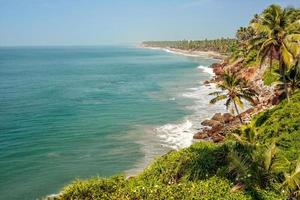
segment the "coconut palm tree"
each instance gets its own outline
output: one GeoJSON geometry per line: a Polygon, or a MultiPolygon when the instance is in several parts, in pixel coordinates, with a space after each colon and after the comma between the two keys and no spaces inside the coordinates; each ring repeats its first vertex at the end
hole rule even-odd
{"type": "Polygon", "coordinates": [[[296,164],[296,166],[294,170],[290,173],[284,173],[285,179],[283,183],[282,184],[281,188],[283,193],[288,195],[291,197],[300,197],[300,161],[298,160],[296,164]]]}
{"type": "Polygon", "coordinates": [[[295,59],[299,54],[300,50],[300,15],[297,9],[289,8],[284,9],[277,5],[272,5],[265,10],[257,18],[250,26],[255,30],[256,36],[252,41],[252,47],[259,49],[258,54],[262,64],[268,56],[270,60],[270,64],[272,64],[272,60],[275,58],[279,60],[279,65],[280,71],[285,87],[285,93],[288,100],[289,98],[285,75],[287,70],[293,63],[295,59]]]}
{"type": "Polygon", "coordinates": [[[214,92],[209,95],[216,95],[216,97],[210,100],[211,105],[221,100],[225,100],[226,98],[226,103],[225,103],[227,110],[233,104],[234,108],[241,123],[243,123],[242,119],[240,115],[238,107],[242,108],[243,110],[244,104],[242,100],[243,99],[247,101],[253,106],[256,102],[255,98],[258,94],[253,90],[247,87],[247,84],[239,79],[233,74],[229,72],[225,72],[223,76],[223,81],[216,86],[222,90],[220,91],[214,92]]]}
{"type": "Polygon", "coordinates": [[[227,156],[227,160],[229,161],[229,165],[228,170],[230,174],[234,175],[239,182],[239,184],[244,183],[249,186],[249,184],[258,184],[264,187],[268,186],[272,182],[277,182],[279,174],[285,173],[290,165],[290,162],[282,155],[276,146],[274,141],[269,145],[265,146],[260,145],[256,145],[255,148],[248,146],[248,145],[243,147],[246,148],[242,151],[236,149],[229,152],[227,156]],[[251,175],[255,174],[255,176],[251,175]]]}

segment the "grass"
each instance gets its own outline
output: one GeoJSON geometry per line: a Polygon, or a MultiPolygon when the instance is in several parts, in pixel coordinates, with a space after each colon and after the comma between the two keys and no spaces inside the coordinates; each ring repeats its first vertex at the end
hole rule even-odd
{"type": "Polygon", "coordinates": [[[279,105],[272,109],[265,112],[261,113],[253,119],[252,123],[257,130],[259,137],[259,141],[262,143],[270,143],[275,140],[278,147],[283,151],[285,155],[288,159],[293,160],[298,159],[300,152],[300,113],[299,115],[300,107],[300,92],[296,92],[291,98],[290,103],[285,100],[279,105]]]}

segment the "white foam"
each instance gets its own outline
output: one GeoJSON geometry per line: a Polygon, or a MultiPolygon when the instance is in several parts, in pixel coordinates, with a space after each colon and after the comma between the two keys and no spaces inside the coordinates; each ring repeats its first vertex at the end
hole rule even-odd
{"type": "Polygon", "coordinates": [[[174,54],[181,55],[189,57],[199,57],[199,55],[194,54],[190,54],[177,51],[175,51],[167,49],[162,49],[163,51],[174,54]]]}
{"type": "Polygon", "coordinates": [[[190,130],[193,125],[193,123],[189,120],[188,119],[183,122],[178,124],[167,124],[155,129],[155,130],[157,134],[161,139],[161,141],[163,145],[176,150],[182,148],[190,146],[192,144],[192,140],[194,133],[190,130]]]}
{"type": "MultiPolygon", "coordinates": [[[[191,110],[193,114],[187,116],[178,122],[170,123],[160,126],[161,127],[141,125],[141,129],[137,129],[136,133],[133,137],[137,138],[141,137],[138,141],[142,146],[145,154],[144,158],[141,162],[137,163],[137,166],[133,169],[126,172],[130,175],[140,172],[144,168],[157,156],[167,152],[171,149],[175,149],[176,150],[190,146],[193,142],[193,135],[199,131],[202,127],[201,123],[204,119],[209,118],[215,113],[218,112],[222,113],[227,111],[226,110],[223,102],[218,102],[214,105],[209,105],[209,100],[214,97],[208,95],[212,92],[217,90],[215,84],[211,84],[208,86],[199,83],[197,87],[187,88],[186,90],[181,96],[185,98],[193,99],[193,103],[185,108],[191,110]],[[143,132],[146,134],[139,134],[143,132]]],[[[173,101],[173,98],[168,99],[173,101]]],[[[205,69],[208,67],[204,67],[205,69]]]]}
{"type": "MultiPolygon", "coordinates": [[[[215,83],[208,86],[202,84],[197,87],[188,88],[185,93],[182,94],[182,97],[187,98],[194,99],[194,103],[186,107],[186,109],[192,110],[193,114],[185,117],[182,121],[176,124],[166,124],[162,126],[155,129],[156,134],[157,134],[161,141],[161,145],[169,148],[176,149],[176,150],[190,146],[193,142],[193,135],[199,131],[202,127],[201,123],[204,119],[209,118],[215,113],[218,112],[222,113],[226,112],[224,102],[218,102],[214,105],[210,105],[209,102],[212,97],[208,94],[217,90],[215,83]]],[[[212,69],[203,66],[199,66],[199,68],[208,73],[212,73],[212,69]]]]}
{"type": "Polygon", "coordinates": [[[211,74],[209,75],[214,75],[213,69],[209,67],[200,65],[201,66],[196,67],[206,73],[211,74]]]}

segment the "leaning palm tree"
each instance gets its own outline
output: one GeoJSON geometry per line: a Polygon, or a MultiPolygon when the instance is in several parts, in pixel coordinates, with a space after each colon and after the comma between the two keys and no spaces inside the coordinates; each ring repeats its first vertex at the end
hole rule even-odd
{"type": "Polygon", "coordinates": [[[270,60],[270,65],[272,65],[272,60],[275,58],[279,60],[280,73],[283,79],[286,97],[289,100],[288,88],[287,87],[285,75],[288,68],[292,65],[296,58],[299,54],[300,50],[300,15],[299,10],[292,8],[288,8],[284,9],[277,5],[271,5],[260,15],[257,18],[251,25],[255,32],[256,36],[252,41],[252,47],[258,49],[259,49],[258,54],[262,64],[268,56],[270,60]]]}
{"type": "Polygon", "coordinates": [[[211,105],[221,100],[225,100],[226,98],[226,103],[225,103],[227,110],[233,104],[234,108],[241,123],[243,123],[243,121],[240,115],[238,107],[242,108],[243,109],[244,108],[244,104],[242,100],[243,99],[247,101],[252,105],[253,105],[257,102],[256,101],[254,97],[257,97],[257,93],[253,90],[249,88],[245,82],[239,79],[233,74],[229,72],[225,72],[223,76],[223,81],[216,86],[222,90],[220,91],[214,92],[209,95],[216,95],[216,97],[210,100],[211,105]]]}

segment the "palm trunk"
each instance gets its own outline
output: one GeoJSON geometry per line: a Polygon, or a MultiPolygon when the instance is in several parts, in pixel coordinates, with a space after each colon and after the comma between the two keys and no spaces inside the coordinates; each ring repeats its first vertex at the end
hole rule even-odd
{"type": "Polygon", "coordinates": [[[288,88],[286,78],[286,67],[282,60],[282,58],[280,54],[280,59],[279,63],[281,76],[282,76],[284,85],[284,89],[287,100],[290,101],[289,98],[288,88]]]}
{"type": "Polygon", "coordinates": [[[273,52],[271,52],[270,59],[270,67],[269,65],[270,69],[270,72],[272,72],[272,65],[273,57],[272,56],[273,52]]]}
{"type": "Polygon", "coordinates": [[[286,79],[285,66],[284,67],[284,73],[283,78],[284,84],[284,88],[287,100],[290,101],[289,96],[287,83],[286,79]]]}
{"type": "Polygon", "coordinates": [[[237,106],[235,101],[233,99],[233,101],[235,108],[235,109],[237,113],[237,115],[242,125],[243,123],[242,118],[241,117],[237,106]]]}

